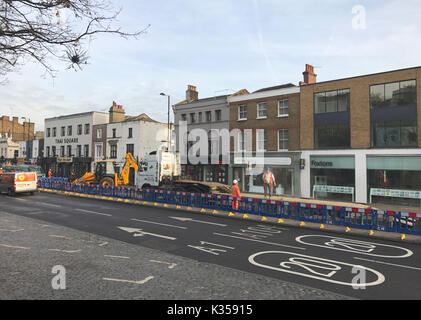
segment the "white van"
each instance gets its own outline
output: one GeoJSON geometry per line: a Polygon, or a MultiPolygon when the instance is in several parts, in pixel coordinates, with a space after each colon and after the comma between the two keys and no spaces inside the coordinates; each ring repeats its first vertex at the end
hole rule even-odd
{"type": "Polygon", "coordinates": [[[0,176],[0,192],[6,193],[11,196],[17,193],[30,193],[32,196],[37,190],[38,186],[38,177],[36,172],[26,172],[18,171],[16,167],[12,166],[7,166],[2,169],[2,173],[0,176]]]}

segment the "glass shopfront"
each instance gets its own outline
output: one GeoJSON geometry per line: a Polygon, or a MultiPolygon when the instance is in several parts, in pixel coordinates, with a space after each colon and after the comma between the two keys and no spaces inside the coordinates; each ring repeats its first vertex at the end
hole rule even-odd
{"type": "Polygon", "coordinates": [[[420,207],[421,185],[421,157],[415,156],[390,156],[388,157],[380,156],[367,157],[368,198],[373,203],[378,203],[420,207]]]}
{"type": "MultiPolygon", "coordinates": [[[[240,189],[245,192],[251,193],[264,194],[263,177],[264,172],[254,175],[246,175],[247,169],[242,167],[243,168],[234,168],[234,179],[238,180],[239,182],[240,189]]],[[[277,166],[269,165],[270,169],[275,177],[276,187],[274,190],[274,195],[293,195],[293,169],[277,166]]]]}
{"type": "Polygon", "coordinates": [[[330,157],[324,156],[312,156],[310,159],[310,163],[311,191],[314,198],[321,199],[325,199],[343,201],[351,201],[354,199],[355,191],[355,158],[352,156],[334,156],[330,157]]]}

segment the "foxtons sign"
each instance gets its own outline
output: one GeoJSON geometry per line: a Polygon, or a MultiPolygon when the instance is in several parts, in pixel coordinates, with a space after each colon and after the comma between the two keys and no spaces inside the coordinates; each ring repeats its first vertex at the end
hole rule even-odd
{"type": "Polygon", "coordinates": [[[315,156],[310,158],[310,167],[313,169],[354,169],[355,167],[355,161],[354,157],[344,156],[337,156],[327,157],[315,156]]]}
{"type": "Polygon", "coordinates": [[[63,139],[55,139],[55,143],[58,144],[65,144],[78,143],[78,138],[65,138],[63,139]]]}
{"type": "Polygon", "coordinates": [[[311,161],[311,165],[313,168],[320,167],[333,167],[333,162],[325,161],[320,161],[313,160],[311,161]]]}

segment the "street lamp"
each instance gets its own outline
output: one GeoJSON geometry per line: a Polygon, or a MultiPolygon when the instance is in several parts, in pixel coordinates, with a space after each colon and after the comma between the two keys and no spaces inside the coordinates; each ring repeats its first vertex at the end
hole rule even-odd
{"type": "Polygon", "coordinates": [[[167,151],[170,151],[171,138],[170,133],[170,96],[164,93],[160,93],[161,96],[167,96],[168,98],[168,121],[167,125],[168,133],[168,139],[167,137],[168,143],[168,147],[167,151]]]}

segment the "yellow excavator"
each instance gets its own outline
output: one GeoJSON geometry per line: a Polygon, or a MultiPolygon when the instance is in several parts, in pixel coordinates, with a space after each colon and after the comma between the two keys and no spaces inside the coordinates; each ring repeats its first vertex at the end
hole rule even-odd
{"type": "Polygon", "coordinates": [[[96,162],[95,172],[87,172],[81,177],[73,181],[73,183],[78,184],[98,184],[101,186],[106,186],[111,187],[129,184],[129,174],[131,166],[136,172],[139,169],[136,161],[131,153],[127,153],[125,157],[126,161],[124,165],[121,173],[118,173],[115,160],[101,160],[96,162]]]}

